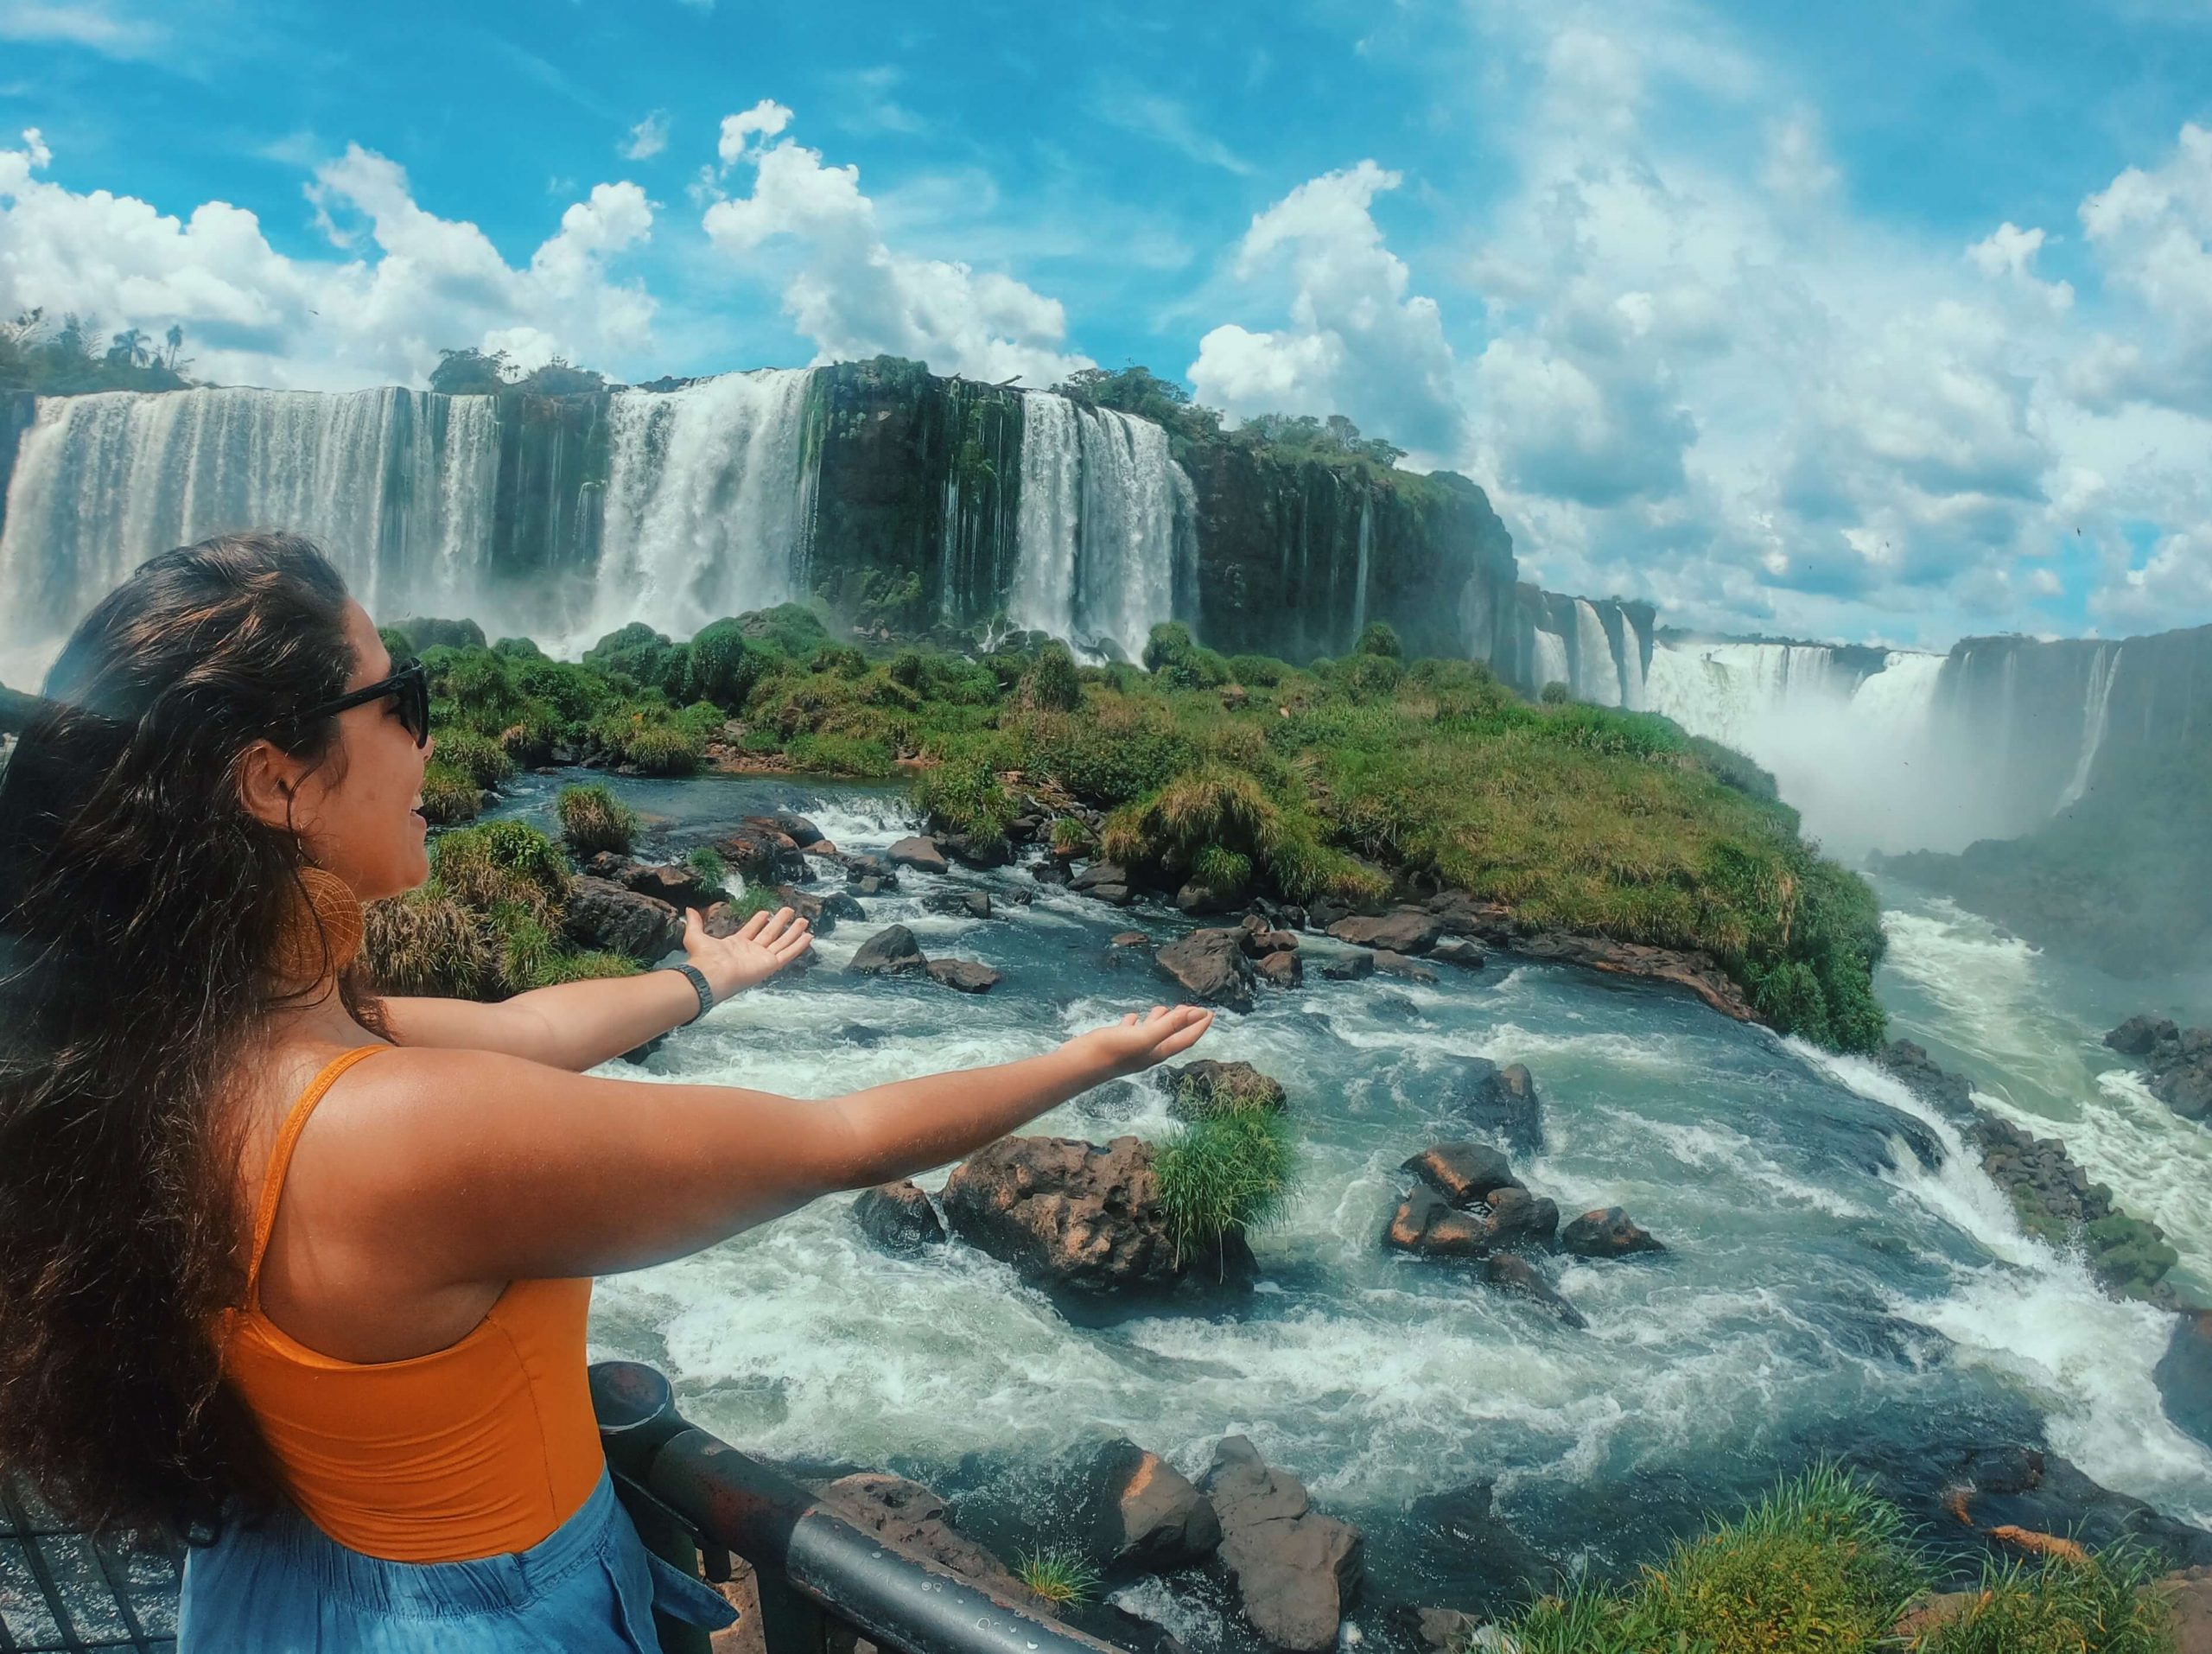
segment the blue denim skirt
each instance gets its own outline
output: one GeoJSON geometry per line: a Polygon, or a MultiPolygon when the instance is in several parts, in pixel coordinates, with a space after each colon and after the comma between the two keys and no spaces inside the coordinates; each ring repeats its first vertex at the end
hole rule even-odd
{"type": "Polygon", "coordinates": [[[429,1564],[385,1561],[347,1549],[289,1510],[253,1530],[233,1524],[215,1544],[188,1551],[183,1577],[177,1654],[658,1654],[653,1611],[691,1625],[717,1629],[734,1622],[737,1613],[717,1593],[647,1552],[603,1471],[599,1485],[577,1512],[543,1541],[522,1551],[479,1560],[429,1564]]]}

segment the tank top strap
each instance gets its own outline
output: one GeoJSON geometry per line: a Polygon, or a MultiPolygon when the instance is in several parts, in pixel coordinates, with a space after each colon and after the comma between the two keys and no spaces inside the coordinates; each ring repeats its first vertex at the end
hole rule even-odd
{"type": "Polygon", "coordinates": [[[330,1061],[318,1072],[290,1109],[276,1136],[257,1206],[246,1286],[247,1307],[258,1307],[258,1277],[289,1168],[300,1134],[312,1113],[337,1080],[364,1059],[391,1046],[373,1044],[353,1048],[330,1061]]]}

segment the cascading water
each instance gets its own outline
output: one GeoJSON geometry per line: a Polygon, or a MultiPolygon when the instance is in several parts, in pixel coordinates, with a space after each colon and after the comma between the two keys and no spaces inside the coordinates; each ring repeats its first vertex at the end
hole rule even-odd
{"type": "Polygon", "coordinates": [[[2061,811],[2079,802],[2087,792],[2095,760],[2108,728],[2111,691],[2125,648],[2116,643],[2099,648],[2091,664],[2085,705],[2081,750],[2075,768],[2056,806],[2061,811]]]}
{"type": "Polygon", "coordinates": [[[804,597],[817,479],[806,449],[805,423],[812,369],[724,374],[668,392],[624,390],[613,397],[602,544],[593,618],[582,643],[634,620],[683,637],[715,619],[804,597]]]}
{"type": "Polygon", "coordinates": [[[1621,705],[1628,710],[1649,710],[1649,700],[1641,641],[1629,618],[1624,614],[1620,669],[1621,688],[1621,705]]]}
{"type": "Polygon", "coordinates": [[[372,613],[477,608],[491,533],[499,452],[497,415],[490,398],[451,398],[390,387],[342,395],[231,388],[43,398],[17,452],[0,543],[0,640],[17,651],[58,640],[93,601],[146,557],[213,534],[260,526],[295,530],[321,545],[372,613]]]}
{"type": "Polygon", "coordinates": [[[1373,538],[1372,500],[1363,492],[1357,534],[1357,553],[1351,640],[1355,645],[1365,629],[1373,538]]]}
{"type": "Polygon", "coordinates": [[[1188,512],[1191,485],[1169,455],[1166,434],[1158,425],[1115,410],[1081,406],[1051,392],[1027,392],[1024,398],[1018,565],[1008,613],[1017,624],[1084,644],[1109,640],[1129,659],[1141,657],[1152,626],[1173,617],[1179,533],[1188,512]]]}
{"type": "Polygon", "coordinates": [[[1534,684],[1539,693],[1554,682],[1573,687],[1573,675],[1569,664],[1568,646],[1564,635],[1539,627],[1534,633],[1535,670],[1533,675],[1534,684]]]}
{"type": "Polygon", "coordinates": [[[1594,605],[1586,599],[1574,599],[1575,624],[1573,690],[1578,699],[1611,708],[1624,704],[1623,676],[1614,655],[1611,640],[1594,605]]]}

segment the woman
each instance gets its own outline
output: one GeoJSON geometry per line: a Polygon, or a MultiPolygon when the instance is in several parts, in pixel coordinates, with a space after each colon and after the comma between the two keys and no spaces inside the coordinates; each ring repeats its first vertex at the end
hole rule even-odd
{"type": "Polygon", "coordinates": [[[63,1511],[108,1528],[188,1536],[182,1650],[650,1650],[653,1606],[706,1624],[728,1613],[702,1587],[649,1562],[610,1493],[586,1394],[584,1336],[591,1277],[682,1256],[835,1190],[861,1187],[951,1161],[1090,1087],[1190,1047],[1211,1020],[1191,1007],[1128,1017],[1027,1060],[804,1102],[734,1087],[623,1083],[580,1073],[775,973],[810,945],[787,910],[720,941],[688,925],[685,967],[533,991],[499,1005],[374,996],[348,970],[363,902],[410,889],[428,875],[420,788],[430,747],[420,667],[397,666],[327,562],[301,539],[274,534],[219,538],[153,558],[82,622],[47,680],[48,703],[0,778],[0,1461],[29,1475],[63,1511]]]}

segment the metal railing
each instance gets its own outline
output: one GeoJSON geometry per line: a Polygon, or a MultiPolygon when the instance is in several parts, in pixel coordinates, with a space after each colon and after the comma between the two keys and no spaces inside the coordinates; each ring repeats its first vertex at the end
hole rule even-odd
{"type": "MultiPolygon", "coordinates": [[[[641,1363],[607,1362],[591,1368],[592,1396],[615,1488],[648,1548],[680,1569],[721,1584],[731,1578],[733,1554],[754,1569],[767,1654],[838,1654],[858,1636],[896,1654],[1117,1654],[1110,1646],[887,1544],[819,1500],[810,1490],[683,1419],[664,1376],[641,1363]]],[[[662,1619],[658,1626],[664,1654],[707,1654],[707,1632],[662,1619]]]]}

